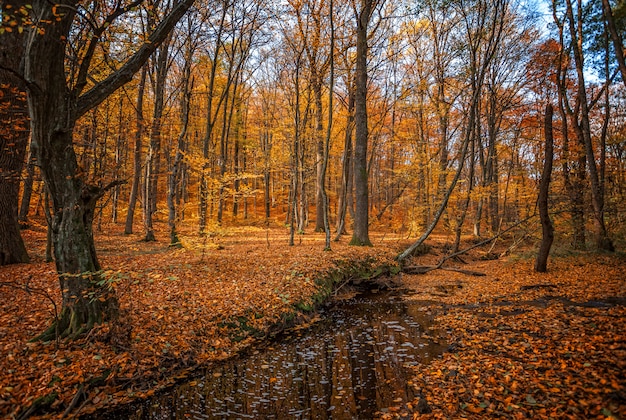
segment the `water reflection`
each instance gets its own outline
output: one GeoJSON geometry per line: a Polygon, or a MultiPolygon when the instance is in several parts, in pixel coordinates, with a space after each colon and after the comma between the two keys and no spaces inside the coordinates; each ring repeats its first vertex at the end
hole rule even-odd
{"type": "Polygon", "coordinates": [[[370,418],[381,408],[400,405],[414,397],[411,388],[407,386],[407,365],[426,362],[442,353],[444,346],[440,344],[435,331],[431,331],[431,320],[418,306],[403,302],[386,295],[361,298],[338,305],[324,315],[325,320],[300,336],[290,336],[263,351],[215,368],[198,380],[183,385],[128,409],[123,413],[107,413],[106,418],[162,419],[212,418],[241,419],[357,419],[370,418]]]}

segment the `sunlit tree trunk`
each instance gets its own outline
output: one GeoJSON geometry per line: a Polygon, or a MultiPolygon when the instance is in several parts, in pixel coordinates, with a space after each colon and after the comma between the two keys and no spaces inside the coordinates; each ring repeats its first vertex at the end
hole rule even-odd
{"type": "Polygon", "coordinates": [[[375,0],[361,0],[360,9],[355,11],[357,21],[356,30],[356,67],[355,90],[355,138],[354,161],[355,205],[355,215],[353,236],[349,244],[360,246],[371,246],[372,244],[369,238],[369,205],[367,160],[368,136],[367,101],[367,84],[368,80],[367,67],[367,61],[368,47],[367,43],[368,27],[375,0]]]}
{"type": "Polygon", "coordinates": [[[219,104],[214,110],[213,102],[215,91],[215,83],[217,75],[219,62],[218,59],[222,45],[222,38],[226,16],[228,11],[228,1],[222,1],[221,8],[220,18],[214,43],[214,48],[209,71],[207,89],[206,95],[207,99],[206,124],[202,147],[203,153],[203,164],[200,177],[199,224],[199,229],[200,233],[205,233],[207,224],[208,214],[209,186],[208,178],[210,166],[210,151],[214,146],[213,133],[218,113],[220,108],[219,104]]]}
{"type": "Polygon", "coordinates": [[[147,77],[147,65],[142,67],[137,93],[137,100],[135,110],[136,125],[134,135],[133,162],[133,175],[124,233],[129,234],[133,234],[133,223],[137,200],[140,192],[141,186],[142,160],[141,156],[142,146],[142,139],[144,128],[143,106],[145,89],[147,77]]]}
{"type": "Polygon", "coordinates": [[[154,232],[153,217],[157,210],[158,192],[158,183],[160,168],[161,148],[162,138],[163,116],[165,104],[165,92],[168,69],[169,69],[169,59],[170,39],[163,43],[156,53],[154,68],[154,78],[153,85],[154,95],[153,114],[150,132],[150,137],[144,185],[144,222],[146,233],[144,239],[146,241],[155,241],[156,239],[154,232]]]}
{"type": "Polygon", "coordinates": [[[35,155],[31,146],[26,161],[26,176],[23,183],[22,191],[22,195],[18,217],[20,227],[24,228],[28,227],[28,217],[32,195],[35,175],[35,155]]]}
{"type": "MultiPolygon", "coordinates": [[[[115,144],[114,163],[114,178],[119,178],[122,167],[122,153],[124,144],[125,144],[123,132],[123,120],[124,104],[123,97],[120,95],[118,109],[118,122],[117,120],[118,131],[115,144]]],[[[118,185],[113,190],[112,205],[111,209],[112,215],[112,222],[117,224],[118,218],[118,208],[120,192],[120,186],[118,185]]]]}
{"type": "Polygon", "coordinates": [[[327,170],[329,161],[330,147],[333,119],[333,106],[334,84],[334,53],[335,37],[333,0],[330,0],[329,7],[330,32],[330,66],[328,103],[329,111],[326,136],[323,153],[323,163],[321,172],[321,188],[323,207],[323,222],[325,234],[325,250],[331,250],[331,238],[329,216],[329,201],[325,184],[327,170]]]}
{"type": "Polygon", "coordinates": [[[194,34],[192,28],[192,16],[188,15],[186,19],[187,31],[186,41],[184,44],[184,62],[182,71],[182,75],[180,97],[180,131],[177,138],[175,157],[168,178],[168,193],[167,197],[168,215],[168,224],[170,232],[170,246],[180,247],[181,246],[176,227],[178,217],[177,206],[177,198],[181,195],[180,191],[183,186],[183,156],[186,150],[190,111],[191,96],[193,88],[193,81],[191,75],[193,57],[197,45],[194,39],[194,34]]]}
{"type": "Polygon", "coordinates": [[[354,91],[351,84],[349,83],[348,95],[347,116],[345,131],[344,148],[342,158],[342,167],[341,180],[338,197],[337,209],[336,232],[335,240],[339,240],[340,236],[346,232],[345,223],[346,225],[346,218],[350,202],[352,186],[351,182],[353,170],[353,141],[354,119],[354,91]]]}

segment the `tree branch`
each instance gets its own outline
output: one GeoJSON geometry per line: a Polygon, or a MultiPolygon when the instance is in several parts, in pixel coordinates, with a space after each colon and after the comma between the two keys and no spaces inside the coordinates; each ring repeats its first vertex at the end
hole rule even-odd
{"type": "Polygon", "coordinates": [[[102,35],[111,24],[119,17],[141,4],[144,0],[136,0],[124,7],[119,6],[108,16],[100,27],[95,27],[93,36],[90,41],[85,55],[81,63],[74,92],[78,95],[83,89],[87,83],[88,71],[97,46],[102,35]]]}
{"type": "Polygon", "coordinates": [[[129,58],[123,66],[78,98],[74,117],[78,118],[105,100],[109,95],[122,86],[132,80],[135,73],[139,70],[152,54],[161,44],[173,29],[177,23],[196,0],[182,0],[175,5],[170,13],[164,18],[134,55],[129,58]]]}

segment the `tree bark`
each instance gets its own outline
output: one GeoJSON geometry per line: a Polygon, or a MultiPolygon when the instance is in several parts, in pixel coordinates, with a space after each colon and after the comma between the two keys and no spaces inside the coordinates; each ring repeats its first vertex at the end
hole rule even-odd
{"type": "Polygon", "coordinates": [[[189,124],[190,107],[193,82],[191,75],[192,63],[196,45],[192,40],[193,39],[192,24],[188,21],[187,26],[189,33],[184,48],[185,48],[184,63],[181,84],[181,91],[180,104],[181,108],[180,119],[181,128],[177,140],[175,157],[172,166],[168,181],[168,193],[167,197],[168,215],[168,223],[170,231],[170,246],[176,247],[180,247],[181,243],[176,229],[177,213],[177,197],[182,184],[183,156],[186,149],[186,142],[189,124]]]}
{"type": "Polygon", "coordinates": [[[334,84],[334,56],[335,34],[333,11],[333,0],[329,1],[329,16],[331,33],[330,36],[330,60],[329,91],[328,102],[329,112],[327,129],[323,152],[323,163],[321,172],[321,190],[323,205],[323,221],[325,236],[325,250],[331,251],[331,238],[329,216],[329,200],[326,190],[325,181],[329,160],[330,144],[333,120],[333,106],[334,84]]]}
{"type": "Polygon", "coordinates": [[[136,205],[141,186],[141,178],[142,166],[141,161],[142,139],[144,127],[143,106],[144,96],[147,74],[147,65],[142,68],[137,94],[136,112],[136,127],[134,137],[133,168],[133,180],[129,199],[128,210],[125,225],[125,234],[133,234],[133,224],[136,205]]]}
{"type": "Polygon", "coordinates": [[[554,237],[554,230],[550,219],[548,202],[549,192],[549,187],[551,178],[553,159],[553,129],[552,124],[553,112],[553,108],[551,104],[547,104],[545,111],[545,153],[543,169],[539,187],[538,202],[539,212],[542,228],[542,239],[536,260],[535,267],[536,272],[547,272],[547,262],[550,250],[554,237]]]}
{"type": "MultiPolygon", "coordinates": [[[[20,179],[29,138],[29,127],[28,106],[24,84],[13,72],[19,71],[23,37],[18,31],[0,33],[0,211],[0,266],[16,263],[24,263],[30,261],[20,233],[18,217],[20,179]]],[[[8,11],[16,9],[16,4],[10,1],[5,3],[14,6],[8,11]]],[[[2,19],[11,19],[7,15],[2,19]]]]}
{"type": "Polygon", "coordinates": [[[213,100],[215,93],[215,83],[218,70],[219,60],[219,56],[222,45],[222,37],[225,26],[225,22],[228,10],[228,1],[222,1],[221,8],[220,21],[218,25],[218,30],[215,38],[213,55],[211,58],[211,66],[207,88],[207,101],[206,124],[205,134],[203,140],[203,157],[204,161],[200,178],[199,220],[199,233],[204,234],[206,230],[208,216],[209,186],[209,169],[211,168],[210,157],[210,149],[214,147],[213,132],[224,96],[223,94],[215,110],[213,106],[213,100]]]}
{"type": "Polygon", "coordinates": [[[352,177],[353,161],[353,144],[352,135],[354,127],[354,91],[351,83],[347,83],[349,87],[348,96],[347,117],[343,156],[342,159],[342,175],[340,189],[338,197],[337,210],[336,233],[335,241],[338,241],[341,236],[345,233],[345,223],[348,206],[349,197],[351,197],[350,192],[352,185],[350,181],[352,177]]]}
{"type": "Polygon", "coordinates": [[[361,0],[361,9],[357,14],[356,74],[355,85],[355,138],[354,161],[355,205],[355,217],[353,235],[349,245],[364,246],[372,246],[369,236],[369,208],[368,185],[367,155],[368,141],[367,94],[367,83],[368,79],[367,66],[368,47],[367,43],[368,27],[372,12],[373,0],[361,0]]]}
{"type": "Polygon", "coordinates": [[[156,239],[154,232],[153,217],[157,210],[158,187],[158,183],[160,168],[163,116],[165,104],[165,88],[169,64],[169,55],[170,39],[166,40],[156,52],[154,71],[156,75],[154,89],[154,105],[153,116],[150,133],[150,139],[148,156],[146,164],[146,169],[144,203],[144,221],[146,232],[144,241],[155,241],[156,239]]]}
{"type": "Polygon", "coordinates": [[[42,0],[36,0],[31,4],[33,23],[28,29],[28,42],[25,46],[24,59],[24,77],[28,91],[29,110],[32,127],[32,143],[53,203],[54,215],[52,230],[56,267],[59,277],[62,300],[61,314],[52,326],[38,338],[49,339],[57,335],[75,337],[89,330],[95,324],[117,316],[118,305],[114,290],[102,275],[96,253],[92,227],[96,202],[108,189],[120,184],[114,181],[103,188],[89,185],[83,170],[79,168],[73,144],[73,132],[78,118],[97,106],[118,88],[129,81],[166,37],[177,22],[192,4],[194,0],[183,0],[175,5],[148,38],[126,62],[86,92],[82,93],[87,84],[91,60],[100,36],[115,19],[131,9],[120,7],[107,17],[105,25],[91,29],[94,33],[82,58],[75,83],[68,85],[65,59],[78,7],[78,1],[66,0],[58,4],[42,0]]]}
{"type": "Polygon", "coordinates": [[[575,121],[574,128],[584,147],[590,176],[594,220],[596,225],[596,246],[602,250],[613,252],[615,248],[609,236],[604,219],[604,191],[601,187],[599,174],[595,158],[591,134],[589,103],[587,97],[584,72],[583,41],[582,25],[583,15],[581,0],[577,1],[577,14],[574,18],[572,0],[566,0],[567,12],[570,34],[573,40],[572,44],[575,66],[578,79],[578,100],[580,104],[580,121],[575,121]]]}
{"type": "Polygon", "coordinates": [[[607,24],[614,47],[616,57],[622,78],[622,82],[626,85],[626,62],[624,56],[624,52],[623,41],[616,27],[612,11],[609,0],[602,0],[604,18],[607,24]]]}
{"type": "Polygon", "coordinates": [[[552,12],[554,20],[558,28],[560,49],[557,62],[556,81],[558,89],[558,101],[561,124],[562,148],[561,155],[563,179],[570,203],[572,245],[573,249],[585,249],[586,233],[584,215],[584,183],[586,172],[586,158],[584,153],[579,153],[575,158],[571,158],[569,127],[570,112],[567,96],[567,68],[564,64],[567,59],[565,55],[564,25],[556,15],[556,6],[553,2],[552,12]],[[575,167],[571,168],[571,163],[575,163],[575,167]]]}
{"type": "MultiPolygon", "coordinates": [[[[19,224],[22,229],[28,228],[28,216],[32,196],[35,171],[35,157],[31,146],[26,162],[26,177],[23,182],[22,195],[18,217],[19,224]]],[[[26,112],[28,116],[28,106],[26,102],[26,112]]]]}

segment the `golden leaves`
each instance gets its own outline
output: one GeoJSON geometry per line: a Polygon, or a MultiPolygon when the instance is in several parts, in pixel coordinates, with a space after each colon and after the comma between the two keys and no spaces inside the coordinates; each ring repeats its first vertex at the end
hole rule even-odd
{"type": "Polygon", "coordinates": [[[618,345],[626,334],[626,310],[622,304],[603,304],[603,300],[624,296],[626,291],[626,269],[619,257],[580,256],[553,260],[553,268],[549,274],[537,274],[532,271],[532,261],[505,261],[477,262],[472,266],[489,275],[485,277],[469,277],[447,272],[435,272],[420,276],[405,276],[405,282],[417,290],[416,299],[442,302],[430,309],[436,311],[447,305],[437,318],[440,326],[449,330],[452,351],[430,365],[415,367],[414,387],[426,396],[433,411],[427,418],[604,418],[614,415],[621,419],[626,413],[626,403],[613,397],[626,390],[622,372],[626,366],[626,347],[618,345]],[[455,292],[441,293],[440,285],[461,284],[462,288],[447,288],[455,292]],[[553,284],[548,290],[535,285],[553,284]]]}
{"type": "MultiPolygon", "coordinates": [[[[294,303],[303,302],[303,307],[310,307],[317,288],[314,279],[337,267],[338,261],[362,260],[372,257],[391,260],[395,252],[384,247],[363,249],[334,244],[332,253],[323,251],[323,234],[303,237],[303,245],[288,247],[286,230],[278,229],[269,233],[264,229],[223,229],[219,238],[222,250],[208,250],[202,246],[204,239],[191,234],[181,235],[188,248],[181,250],[168,249],[167,244],[139,242],[139,237],[124,235],[120,226],[110,226],[96,240],[106,278],[114,278],[121,309],[119,324],[98,326],[86,338],[71,342],[61,342],[57,350],[54,343],[28,343],[29,339],[45,329],[52,316],[49,301],[19,291],[0,301],[0,372],[8,372],[0,377],[0,417],[10,416],[40,397],[56,391],[55,409],[59,415],[72,400],[79,387],[94,378],[105,376],[100,385],[87,389],[88,403],[81,412],[90,411],[99,406],[118,404],[149,395],[157,389],[187,376],[195,367],[231,356],[240,349],[254,342],[254,336],[264,334],[294,308],[294,303]],[[267,248],[269,234],[272,248],[267,248]]],[[[0,280],[33,277],[33,286],[48,290],[60,308],[59,282],[52,264],[35,262],[29,265],[0,267],[0,280]]],[[[25,239],[31,248],[41,247],[36,255],[44,255],[45,229],[25,231],[25,239]]],[[[167,237],[166,232],[158,232],[160,236],[167,237]]],[[[9,293],[2,287],[0,294],[9,293]]]]}

